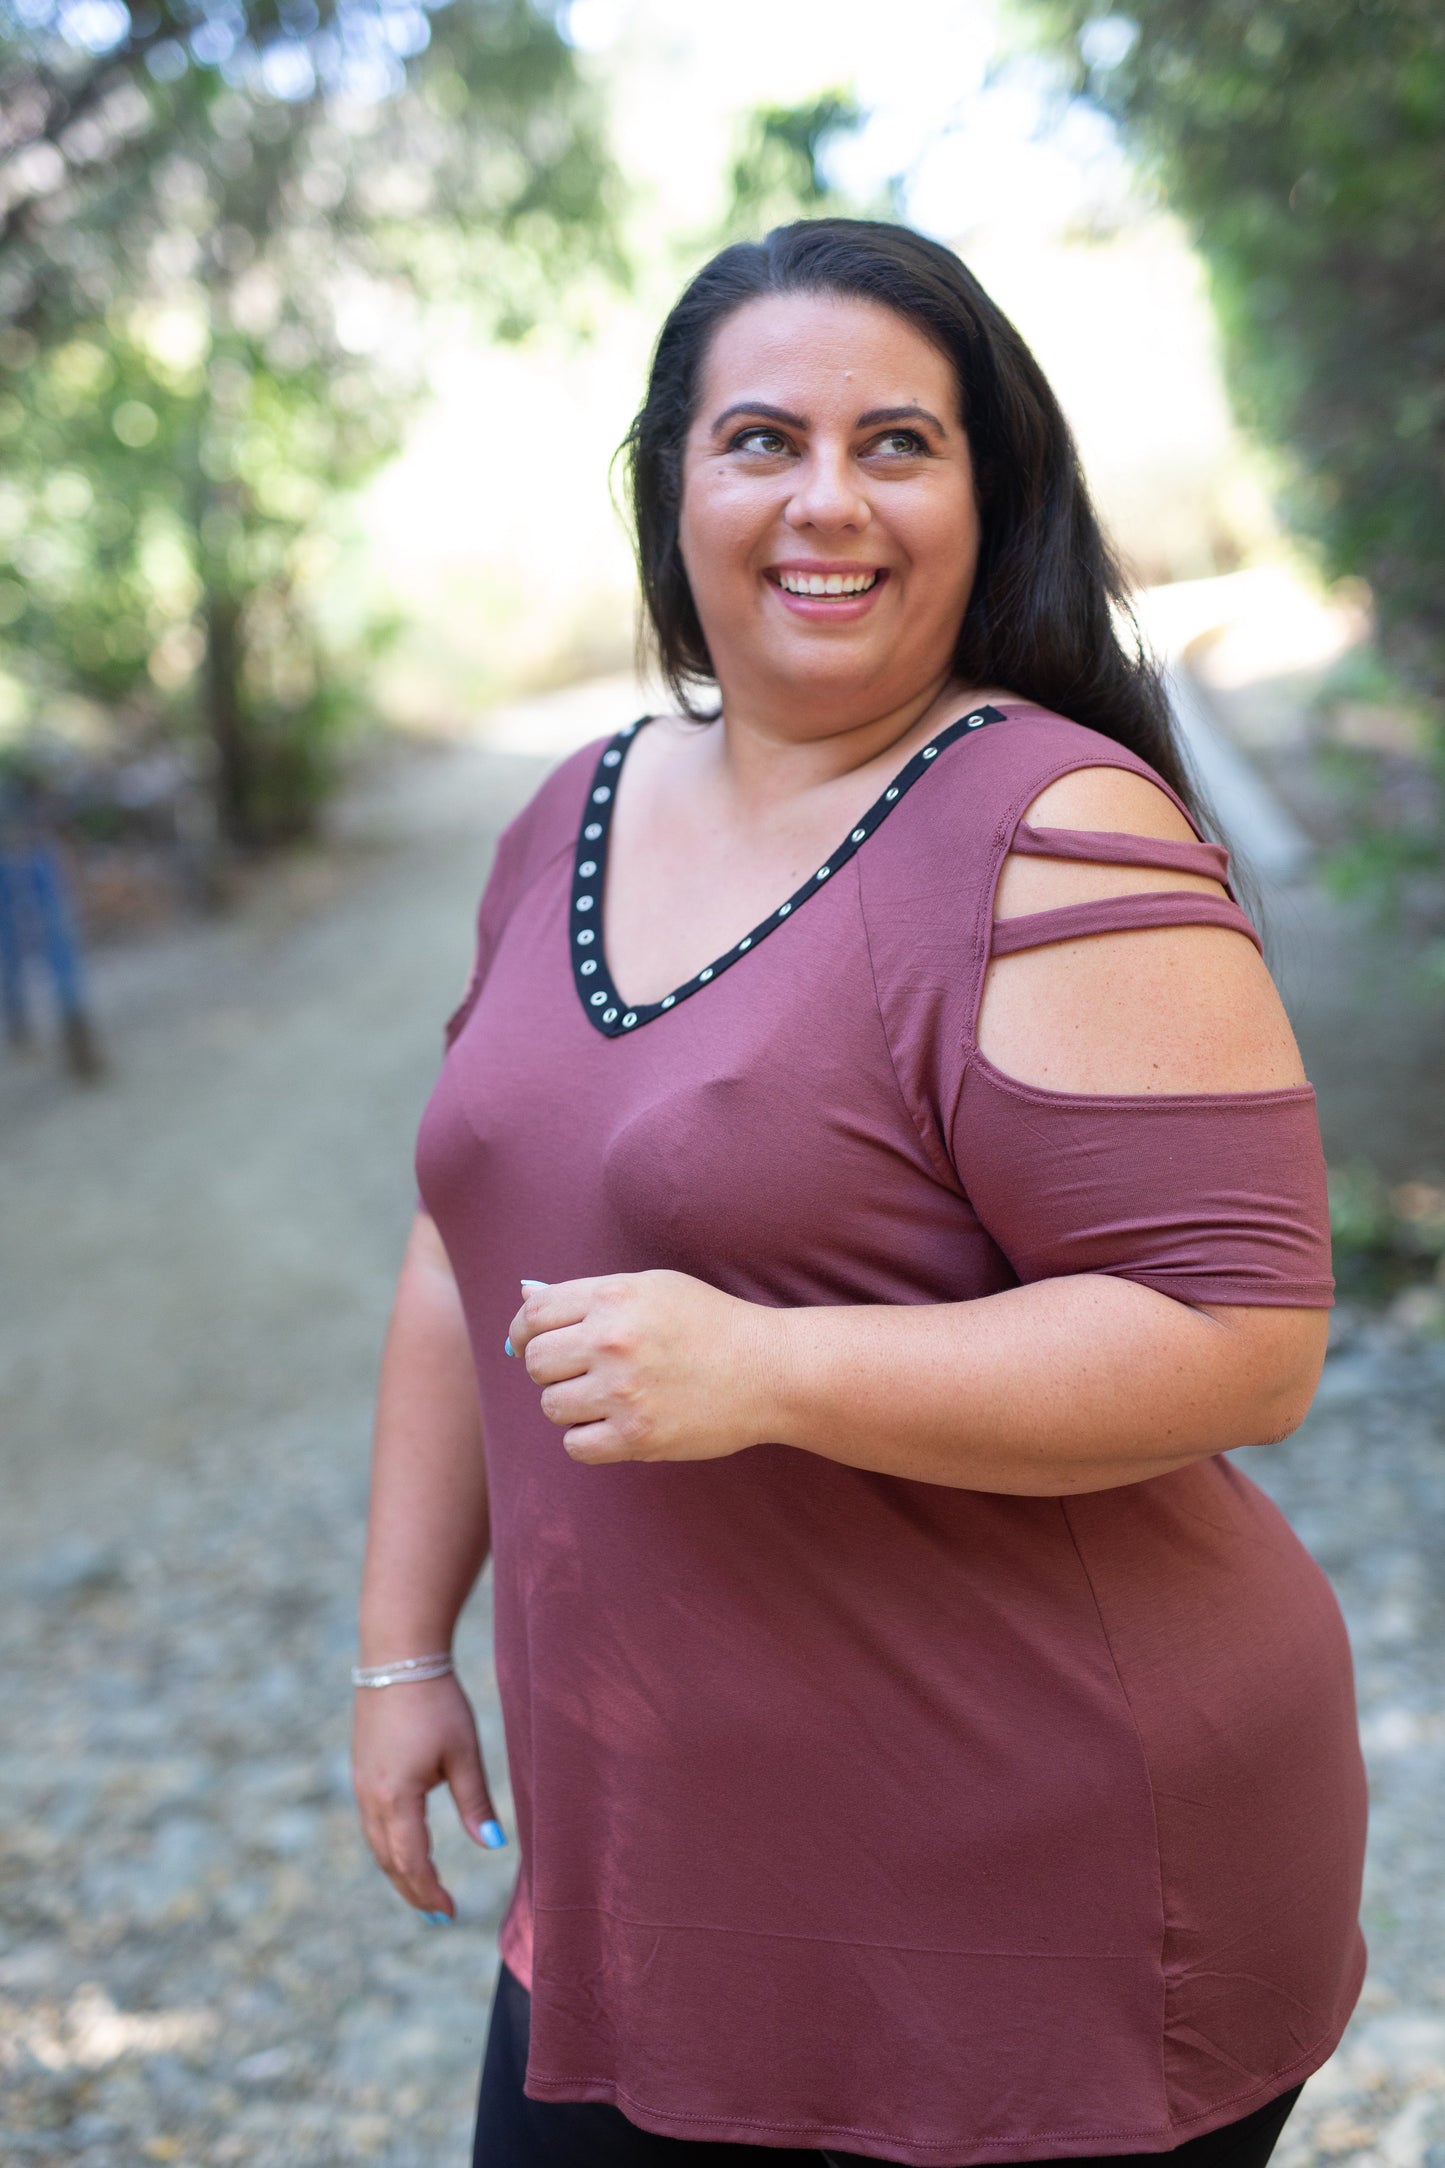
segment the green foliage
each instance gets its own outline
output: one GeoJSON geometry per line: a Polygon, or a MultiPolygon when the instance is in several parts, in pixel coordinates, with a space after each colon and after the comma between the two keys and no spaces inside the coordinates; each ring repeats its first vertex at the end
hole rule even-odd
{"type": "Polygon", "coordinates": [[[599,258],[615,272],[606,169],[591,99],[542,0],[137,0],[0,0],[0,645],[0,661],[39,718],[67,694],[102,703],[136,732],[201,720],[212,748],[221,823],[235,839],[254,839],[301,825],[318,798],[366,643],[347,659],[321,623],[317,593],[345,540],[339,505],[393,448],[425,377],[427,308],[456,303],[505,336],[521,333],[599,258]]]}
{"type": "Polygon", "coordinates": [[[1436,727],[1431,709],[1371,645],[1349,650],[1326,674],[1312,701],[1319,738],[1314,757],[1315,774],[1334,794],[1340,840],[1325,856],[1322,869],[1328,885],[1342,898],[1366,905],[1381,924],[1409,936],[1418,982],[1424,991],[1438,989],[1445,971],[1445,942],[1438,937],[1441,908],[1441,833],[1445,817],[1445,733],[1436,727]]]}
{"type": "Polygon", "coordinates": [[[1074,85],[1113,112],[1188,226],[1209,268],[1226,342],[1232,388],[1245,420],[1287,453],[1292,477],[1286,509],[1332,575],[1361,574],[1372,587],[1385,651],[1439,719],[1445,715],[1445,11],[1438,0],[1136,0],[1110,14],[1092,0],[1030,0],[1030,9],[1071,63],[1074,85]]]}
{"type": "Polygon", "coordinates": [[[1389,1187],[1370,1166],[1354,1164],[1330,1169],[1329,1206],[1336,1278],[1341,1295],[1375,1301],[1433,1276],[1445,1283],[1445,1191],[1431,1184],[1411,1182],[1389,1187]]]}
{"type": "Polygon", "coordinates": [[[836,89],[795,107],[759,106],[746,116],[730,176],[730,202],[725,226],[729,238],[755,238],[775,224],[847,209],[825,175],[828,148],[840,137],[857,129],[865,115],[853,96],[836,89]]]}

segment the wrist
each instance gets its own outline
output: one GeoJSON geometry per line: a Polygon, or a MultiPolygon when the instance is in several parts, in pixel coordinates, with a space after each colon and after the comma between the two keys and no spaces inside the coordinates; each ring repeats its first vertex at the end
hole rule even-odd
{"type": "Polygon", "coordinates": [[[451,1651],[454,1623],[431,1616],[389,1614],[375,1618],[364,1612],[358,1624],[357,1661],[366,1668],[387,1665],[451,1651]]]}
{"type": "Polygon", "coordinates": [[[748,1443],[788,1443],[797,1355],[796,1312],[766,1305],[746,1304],[746,1340],[738,1372],[745,1381],[744,1424],[748,1443]]]}

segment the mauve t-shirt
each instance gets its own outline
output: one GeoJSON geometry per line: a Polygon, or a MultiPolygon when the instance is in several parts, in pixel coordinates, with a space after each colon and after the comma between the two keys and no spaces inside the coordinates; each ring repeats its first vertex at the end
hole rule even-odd
{"type": "Polygon", "coordinates": [[[950,1303],[1073,1272],[1114,1273],[1186,1302],[1327,1306],[1331,1293],[1321,1151],[1308,1087],[1230,1095],[1090,1096],[1023,1086],[992,1067],[974,1040],[998,874],[1009,847],[1048,848],[1021,818],[1051,780],[1090,765],[1154,774],[1115,743],[1041,709],[1007,703],[939,737],[810,887],[663,1008],[620,1010],[600,938],[601,844],[631,729],[562,763],[503,837],[480,912],[476,967],[418,1138],[417,1179],[456,1272],[476,1362],[492,1515],[496,1652],[521,1856],[501,1949],[533,1996],[526,2093],[543,2101],[610,2101],[645,2129],[681,2138],[842,2150],[926,2167],[1167,2149],[1266,2103],[1326,2060],[1357,1997],[1365,1959],[1356,1918],[1366,1809],[1346,1635],[1328,1584],[1272,1504],[1227,1458],[1081,1497],[1016,1497],[895,1478],[771,1442],[707,1463],[575,1464],[503,1340],[523,1274],[550,1281],[667,1266],[764,1305],[950,1303]]]}

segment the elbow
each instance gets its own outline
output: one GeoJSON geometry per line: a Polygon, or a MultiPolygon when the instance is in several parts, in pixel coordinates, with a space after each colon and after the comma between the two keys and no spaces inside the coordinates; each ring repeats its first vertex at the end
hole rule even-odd
{"type": "Polygon", "coordinates": [[[1321,1377],[1328,1337],[1328,1312],[1318,1310],[1253,1312],[1249,1330],[1255,1342],[1256,1361],[1250,1365],[1255,1389],[1250,1395],[1248,1435],[1239,1442],[1257,1445],[1275,1445],[1299,1430],[1311,1406],[1321,1377]]]}

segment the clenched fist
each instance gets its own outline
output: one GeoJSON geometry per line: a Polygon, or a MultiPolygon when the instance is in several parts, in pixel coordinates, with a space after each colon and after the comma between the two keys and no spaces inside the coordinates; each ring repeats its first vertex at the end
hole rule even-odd
{"type": "Polygon", "coordinates": [[[682,1273],[656,1270],[560,1282],[533,1289],[511,1323],[509,1341],[539,1387],[544,1415],[563,1430],[562,1444],[578,1462],[697,1460],[726,1457],[766,1438],[772,1326],[779,1313],[742,1301],[682,1273]]]}

